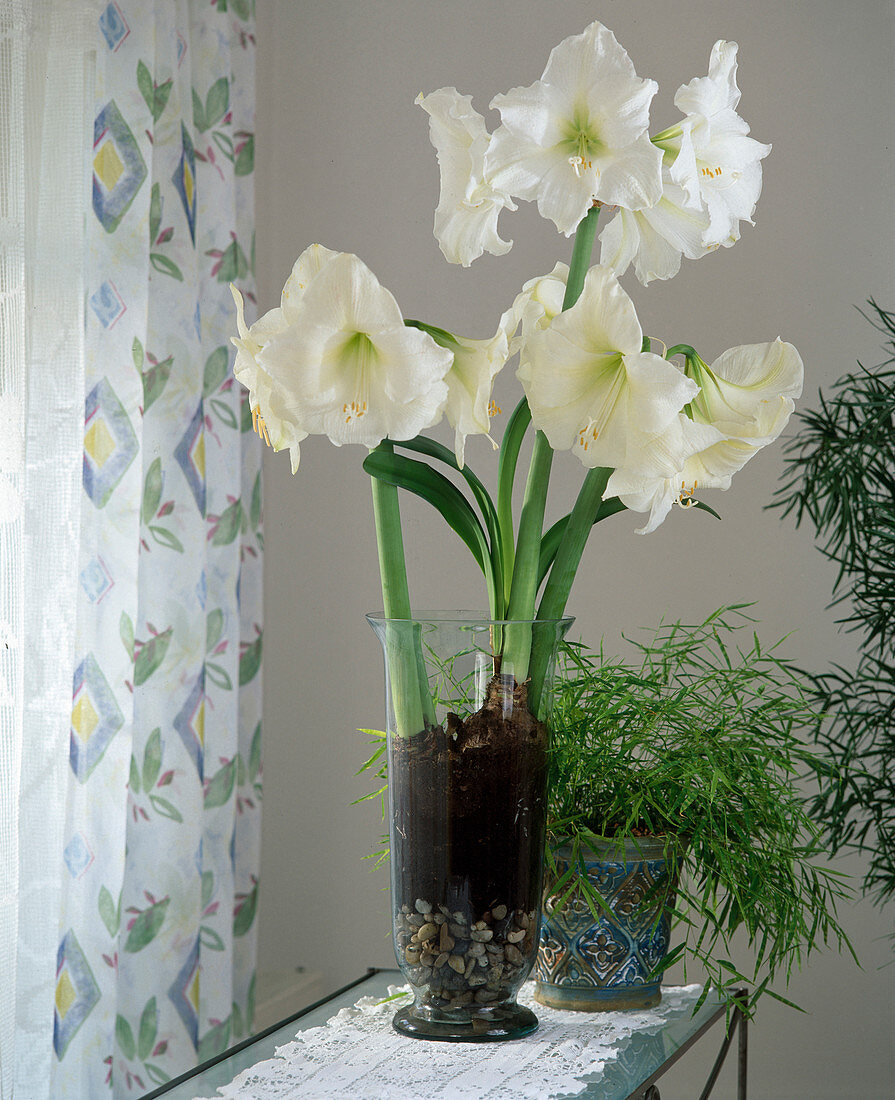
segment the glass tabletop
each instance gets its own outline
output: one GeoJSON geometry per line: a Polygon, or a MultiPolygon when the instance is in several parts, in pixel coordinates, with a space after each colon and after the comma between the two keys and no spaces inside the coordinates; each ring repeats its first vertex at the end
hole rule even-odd
{"type": "MultiPolygon", "coordinates": [[[[197,1096],[212,1096],[219,1087],[230,1083],[240,1072],[274,1056],[276,1048],[290,1042],[298,1032],[323,1025],[344,1007],[351,1007],[363,996],[386,997],[388,986],[402,983],[398,970],[371,969],[368,973],[309,1008],[225,1053],[221,1058],[199,1067],[190,1074],[148,1094],[145,1100],[163,1096],[168,1100],[192,1100],[197,1096]]],[[[713,1024],[724,1017],[725,1007],[710,995],[695,1015],[675,1016],[659,1031],[651,1034],[635,1033],[619,1051],[617,1060],[609,1063],[600,1072],[579,1078],[588,1087],[576,1096],[590,1100],[631,1100],[642,1093],[645,1086],[658,1078],[713,1024]]]]}

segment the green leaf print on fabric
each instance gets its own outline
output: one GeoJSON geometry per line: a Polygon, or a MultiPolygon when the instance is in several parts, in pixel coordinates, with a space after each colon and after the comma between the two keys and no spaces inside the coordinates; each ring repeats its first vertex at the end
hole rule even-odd
{"type": "Polygon", "coordinates": [[[162,748],[160,728],[156,727],[149,736],[144,751],[142,777],[144,790],[148,792],[155,784],[161,771],[162,753],[162,748]]]}
{"type": "Polygon", "coordinates": [[[211,652],[217,644],[221,637],[223,630],[224,620],[223,611],[220,609],[215,609],[209,613],[207,617],[206,634],[206,653],[211,652]]]}
{"type": "Polygon", "coordinates": [[[149,531],[156,543],[166,548],[181,553],[185,552],[184,547],[179,539],[173,532],[166,528],[159,526],[150,526],[149,531]]]}
{"type": "Polygon", "coordinates": [[[198,1048],[198,1057],[200,1062],[208,1060],[222,1053],[228,1047],[230,1040],[230,1016],[225,1020],[213,1027],[200,1041],[198,1048]]]}
{"type": "Polygon", "coordinates": [[[261,770],[261,722],[258,722],[253,733],[248,762],[250,781],[254,782],[257,778],[261,770]]]}
{"type": "Polygon", "coordinates": [[[220,131],[213,131],[212,137],[219,150],[220,150],[228,161],[233,162],[235,158],[233,141],[230,136],[220,131]]]}
{"type": "Polygon", "coordinates": [[[146,525],[153,518],[161,502],[162,482],[161,459],[157,457],[150,466],[145,478],[141,511],[142,522],[146,525]]]}
{"type": "Polygon", "coordinates": [[[205,363],[203,381],[203,396],[207,398],[217,390],[229,373],[229,351],[224,345],[215,349],[209,356],[205,363]]]}
{"type": "Polygon", "coordinates": [[[258,891],[258,886],[256,881],[248,894],[236,894],[237,903],[234,909],[234,923],[233,928],[234,936],[243,936],[249,931],[255,919],[257,909],[258,891]]]}
{"type": "Polygon", "coordinates": [[[107,888],[102,885],[98,898],[98,908],[99,914],[110,936],[113,937],[117,935],[120,924],[120,894],[117,906],[107,888]]]}
{"type": "Polygon", "coordinates": [[[115,1031],[117,1043],[125,1058],[131,1060],[135,1057],[136,1051],[136,1044],[132,1030],[127,1020],[122,1015],[117,1015],[115,1023],[115,1031]]]}
{"type": "Polygon", "coordinates": [[[216,951],[225,951],[225,946],[224,942],[219,934],[207,925],[202,925],[200,928],[200,944],[208,949],[216,951]]]}
{"type": "Polygon", "coordinates": [[[131,793],[135,795],[140,793],[141,789],[139,767],[137,763],[136,758],[132,755],[130,759],[129,781],[128,784],[131,793]]]}
{"type": "Polygon", "coordinates": [[[212,525],[211,541],[213,546],[220,546],[232,543],[245,524],[245,519],[240,499],[236,499],[228,507],[219,517],[209,516],[208,518],[212,525]]]}
{"type": "Polygon", "coordinates": [[[143,391],[143,408],[144,414],[151,407],[161,394],[167,384],[173,365],[173,356],[169,356],[159,363],[150,358],[151,366],[142,373],[143,391]]]}
{"type": "Polygon", "coordinates": [[[132,346],[132,356],[135,367],[138,373],[142,373],[144,360],[144,349],[139,339],[135,336],[132,346]]]}
{"type": "Polygon", "coordinates": [[[218,687],[224,690],[232,690],[232,681],[227,671],[221,665],[211,662],[207,662],[205,667],[207,677],[218,687]]]}
{"type": "Polygon", "coordinates": [[[231,429],[237,429],[238,425],[236,416],[231,407],[225,401],[220,398],[214,398],[210,400],[210,405],[212,409],[221,420],[231,429]]]}
{"type": "Polygon", "coordinates": [[[146,1062],[144,1064],[147,1074],[154,1083],[159,1085],[164,1084],[170,1081],[171,1077],[161,1069],[152,1063],[146,1062]]]}
{"type": "Polygon", "coordinates": [[[119,631],[122,642],[131,660],[134,660],[135,645],[134,628],[132,621],[126,612],[122,611],[119,624],[119,631]]]}
{"type": "Polygon", "coordinates": [[[262,636],[260,633],[253,643],[241,643],[245,646],[239,660],[239,685],[243,686],[251,681],[257,673],[260,667],[262,652],[262,636]]]}
{"type": "Polygon", "coordinates": [[[156,794],[149,794],[149,802],[159,815],[167,818],[177,823],[183,823],[182,813],[168,800],[156,794]]]}
{"type": "Polygon", "coordinates": [[[253,416],[247,390],[241,393],[241,408],[240,431],[244,433],[253,432],[253,416]]]}
{"type": "Polygon", "coordinates": [[[246,131],[236,131],[237,144],[235,146],[235,154],[234,171],[237,176],[245,176],[251,174],[254,169],[254,134],[246,131]]]}
{"type": "Polygon", "coordinates": [[[163,201],[160,188],[160,184],[157,182],[152,185],[150,204],[149,233],[149,240],[150,248],[155,244],[160,228],[162,215],[163,201]]]}
{"type": "Polygon", "coordinates": [[[137,67],[137,81],[138,87],[153,117],[153,122],[157,122],[163,112],[168,101],[173,87],[173,82],[170,78],[159,85],[154,82],[149,70],[141,59],[137,67]]]}
{"type": "Polygon", "coordinates": [[[232,795],[234,789],[236,774],[235,759],[221,767],[208,783],[204,798],[205,809],[215,808],[225,805],[232,795]]]}
{"type": "Polygon", "coordinates": [[[154,995],[146,1004],[141,1015],[137,1045],[137,1055],[141,1061],[145,1061],[151,1054],[156,1039],[158,1026],[158,1013],[156,999],[154,995]]]}
{"type": "Polygon", "coordinates": [[[134,682],[135,686],[142,685],[156,671],[163,661],[168,649],[173,631],[172,627],[154,636],[144,643],[135,643],[140,647],[135,660],[134,682]]]}
{"type": "Polygon", "coordinates": [[[129,923],[129,932],[123,949],[129,953],[135,953],[146,947],[156,936],[162,927],[167,909],[171,899],[167,897],[141,911],[132,908],[127,911],[138,913],[129,923]]]}
{"type": "Polygon", "coordinates": [[[183,281],[183,275],[179,267],[172,261],[165,256],[159,253],[150,253],[150,261],[152,265],[159,273],[170,276],[179,281],[183,281]]]}
{"type": "Polygon", "coordinates": [[[231,243],[224,249],[215,248],[206,251],[205,255],[213,258],[215,262],[211,269],[211,275],[216,278],[218,282],[226,284],[240,280],[245,279],[249,272],[249,265],[244,252],[239,244],[235,234],[231,232],[231,243]]]}
{"type": "Polygon", "coordinates": [[[262,494],[261,472],[259,471],[256,477],[253,488],[250,506],[249,521],[252,529],[257,530],[261,520],[262,494]]]}
{"type": "Polygon", "coordinates": [[[197,131],[201,133],[209,129],[220,121],[227,112],[229,104],[229,82],[227,77],[221,76],[209,89],[204,105],[201,97],[195,87],[192,90],[193,122],[197,131]]]}
{"type": "Polygon", "coordinates": [[[212,871],[207,871],[201,873],[201,900],[200,907],[204,910],[210,902],[213,894],[214,882],[214,876],[212,871]]]}

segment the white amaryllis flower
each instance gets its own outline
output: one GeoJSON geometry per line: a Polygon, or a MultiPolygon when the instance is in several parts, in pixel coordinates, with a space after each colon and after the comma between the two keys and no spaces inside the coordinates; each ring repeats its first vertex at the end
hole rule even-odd
{"type": "Polygon", "coordinates": [[[319,244],[312,244],[297,259],[281,293],[281,305],[267,312],[249,327],[245,321],[243,297],[232,283],[230,287],[236,306],[238,337],[230,339],[238,351],[233,369],[235,378],[249,391],[249,400],[256,429],[274,450],[289,449],[293,474],[297,471],[300,459],[300,442],[308,437],[308,432],[299,427],[267,372],[259,365],[258,354],[269,341],[296,320],[303,291],[323,268],[339,254],[319,244]]]}
{"type": "Polygon", "coordinates": [[[699,387],[673,365],[657,355],[642,351],[642,331],[631,301],[610,269],[598,265],[588,271],[581,296],[574,306],[555,317],[549,327],[533,334],[526,343],[526,355],[517,372],[531,407],[533,424],[544,433],[554,450],[572,449],[586,467],[628,467],[658,474],[668,468],[668,456],[651,445],[676,422],[679,411],[696,395],[699,387]]]}
{"type": "Polygon", "coordinates": [[[491,398],[494,379],[510,357],[509,344],[505,313],[497,333],[489,339],[473,339],[455,336],[448,346],[453,352],[453,365],[445,378],[448,388],[448,398],[444,413],[455,432],[455,453],[458,464],[462,469],[465,461],[465,442],[469,435],[488,434],[492,415],[496,410],[491,398]]]}
{"type": "MultiPolygon", "coordinates": [[[[444,379],[454,358],[423,331],[406,327],[396,300],[357,256],[340,252],[324,261],[306,283],[296,278],[288,296],[292,310],[288,324],[269,338],[254,357],[268,377],[279,404],[293,423],[308,434],[326,434],[334,444],[359,443],[372,448],[387,437],[403,441],[434,425],[442,416],[448,393],[444,379]]],[[[267,419],[263,402],[260,413],[267,419]]]]}
{"type": "Polygon", "coordinates": [[[708,214],[710,223],[703,240],[706,250],[731,245],[739,239],[739,223],[743,220],[750,222],[761,190],[762,171],[760,162],[772,148],[749,137],[749,125],[735,112],[741,95],[736,82],[737,43],[720,40],[713,47],[707,76],[694,79],[679,88],[674,103],[685,116],[683,122],[655,136],[652,140],[665,154],[672,178],[680,185],[691,200],[698,200],[708,214]]]}
{"type": "Polygon", "coordinates": [[[568,278],[569,269],[567,264],[558,262],[548,275],[534,277],[525,283],[508,311],[503,314],[501,322],[510,336],[509,356],[524,349],[525,343],[532,334],[549,326],[555,316],[561,312],[568,278]]]}
{"type": "Polygon", "coordinates": [[[623,275],[633,261],[637,278],[645,286],[654,278],[666,280],[679,273],[682,255],[695,260],[708,252],[703,242],[709,226],[708,211],[692,201],[680,186],[672,181],[667,169],[663,169],[663,194],[654,206],[637,211],[620,208],[613,219],[600,234],[602,264],[612,267],[618,275],[623,275]]]}
{"type": "Polygon", "coordinates": [[[513,242],[502,240],[497,231],[497,220],[502,208],[517,209],[509,195],[494,188],[485,176],[484,158],[490,139],[484,118],[471,107],[471,96],[462,95],[453,88],[443,88],[426,95],[420,94],[415,101],[430,115],[429,129],[431,141],[436,150],[440,173],[440,196],[435,215],[434,233],[443,254],[449,262],[468,266],[485,251],[495,255],[504,255],[511,247],[513,242]]]}
{"type": "Polygon", "coordinates": [[[553,49],[541,79],[528,87],[519,87],[493,99],[490,106],[501,111],[502,125],[494,132],[485,159],[485,171],[493,187],[521,199],[536,200],[541,214],[553,221],[561,232],[570,237],[595,200],[638,210],[656,203],[662,194],[661,174],[662,153],[648,140],[649,106],[658,88],[654,81],[639,79],[628,55],[608,29],[595,21],[580,35],[569,37],[553,49]]]}
{"type": "Polygon", "coordinates": [[[778,339],[774,342],[736,347],[724,352],[709,368],[701,359],[689,360],[687,369],[701,389],[687,407],[693,419],[681,414],[678,426],[684,436],[654,441],[654,446],[684,456],[677,469],[661,475],[634,469],[620,469],[611,474],[604,497],[617,496],[630,510],[650,513],[649,520],[637,533],[650,533],[663,521],[673,504],[690,505],[702,489],[729,489],[732,477],[759,450],[777,438],[788,421],[802,388],[803,364],[795,346],[778,339]]]}

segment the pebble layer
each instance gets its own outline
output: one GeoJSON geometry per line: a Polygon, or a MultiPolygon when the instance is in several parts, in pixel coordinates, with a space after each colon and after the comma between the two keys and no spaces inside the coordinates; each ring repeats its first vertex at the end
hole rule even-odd
{"type": "Polygon", "coordinates": [[[496,904],[480,915],[442,905],[435,906],[425,899],[416,899],[414,906],[403,904],[395,917],[395,939],[398,959],[412,985],[424,992],[423,1001],[434,1008],[452,1009],[474,1005],[484,1006],[504,1000],[516,990],[531,968],[536,950],[537,916],[536,911],[510,910],[505,904],[496,904]]]}

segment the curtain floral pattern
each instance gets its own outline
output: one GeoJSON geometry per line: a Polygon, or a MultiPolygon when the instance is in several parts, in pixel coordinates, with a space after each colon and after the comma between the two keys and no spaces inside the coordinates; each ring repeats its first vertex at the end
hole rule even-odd
{"type": "Polygon", "coordinates": [[[245,1037],[252,1024],[260,830],[261,498],[260,455],[246,398],[231,376],[232,282],[253,298],[253,7],[249,0],[111,0],[99,14],[92,162],[92,210],[88,215],[85,418],[81,547],[61,923],[56,965],[53,1096],[137,1096],[245,1037]]]}

